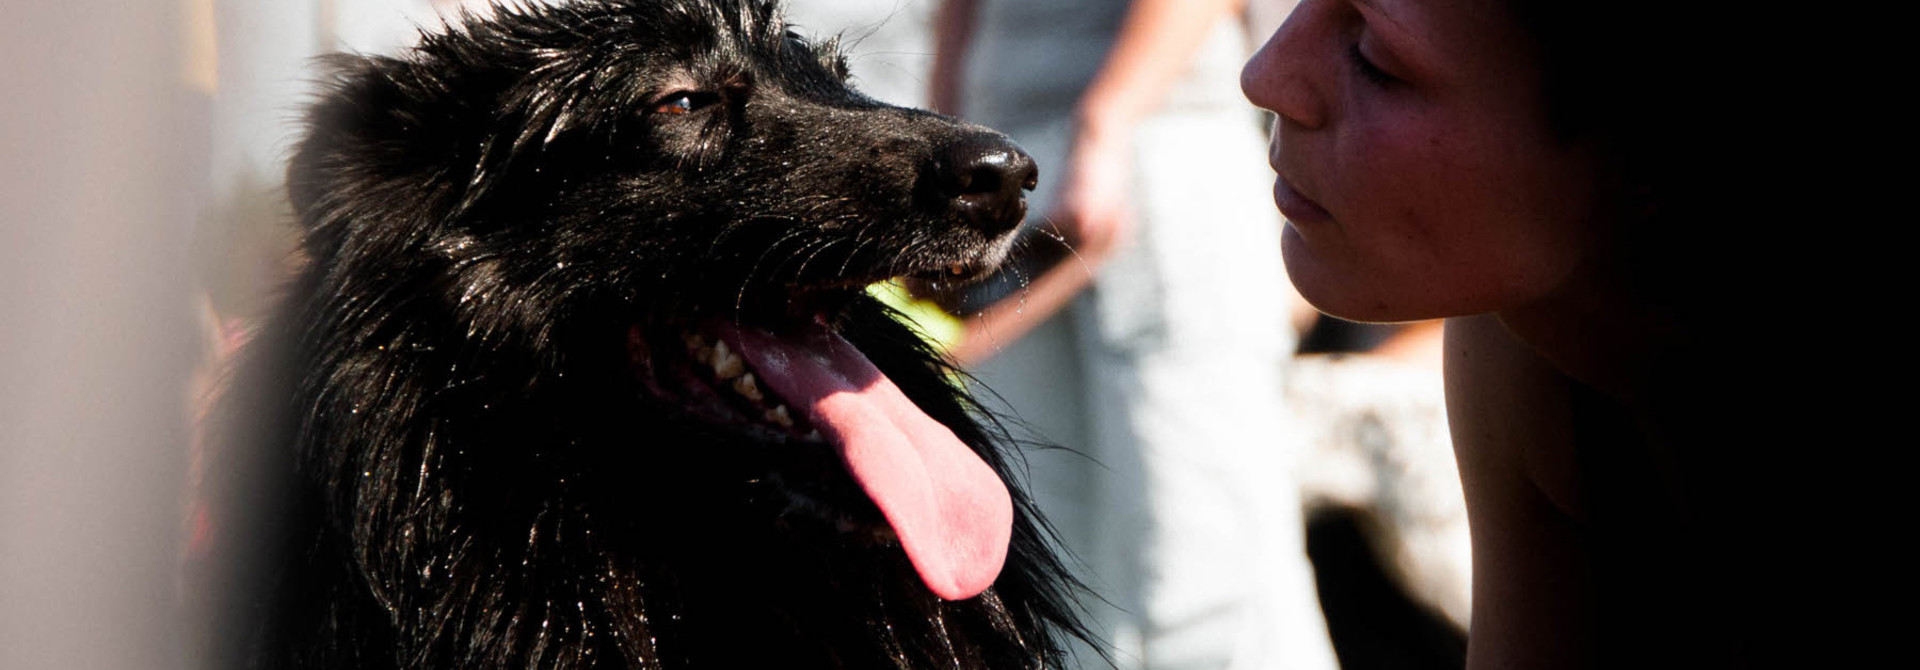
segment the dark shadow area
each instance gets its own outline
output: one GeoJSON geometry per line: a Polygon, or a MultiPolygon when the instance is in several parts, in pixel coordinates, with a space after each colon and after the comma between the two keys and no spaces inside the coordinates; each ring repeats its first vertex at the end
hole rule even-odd
{"type": "Polygon", "coordinates": [[[1456,670],[1464,667],[1467,635],[1438,612],[1432,611],[1408,596],[1394,580],[1368,534],[1365,512],[1348,507],[1325,507],[1310,512],[1306,523],[1306,551],[1315,570],[1317,589],[1336,653],[1343,670],[1456,670]]]}
{"type": "Polygon", "coordinates": [[[1347,353],[1372,351],[1406,328],[1405,324],[1378,324],[1354,322],[1322,314],[1316,318],[1308,331],[1301,336],[1296,352],[1301,355],[1347,353]]]}

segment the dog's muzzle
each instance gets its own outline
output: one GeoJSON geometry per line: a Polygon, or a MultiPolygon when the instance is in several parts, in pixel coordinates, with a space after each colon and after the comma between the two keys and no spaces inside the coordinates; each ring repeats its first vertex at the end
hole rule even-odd
{"type": "Polygon", "coordinates": [[[952,205],[965,222],[989,237],[995,237],[1012,231],[1024,219],[1027,207],[1024,193],[1036,188],[1038,169],[1032,158],[1006,137],[997,133],[983,131],[970,133],[947,145],[935,161],[935,170],[946,192],[952,194],[952,205]]]}

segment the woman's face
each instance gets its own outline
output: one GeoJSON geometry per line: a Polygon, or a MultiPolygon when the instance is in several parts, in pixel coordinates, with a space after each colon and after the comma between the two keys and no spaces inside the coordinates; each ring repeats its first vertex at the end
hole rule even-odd
{"type": "Polygon", "coordinates": [[[1241,86],[1251,101],[1278,114],[1269,160],[1278,174],[1274,188],[1275,203],[1289,221],[1282,240],[1289,276],[1306,299],[1327,313],[1356,320],[1395,321],[1500,311],[1529,305],[1568,281],[1595,245],[1595,169],[1587,150],[1556,137],[1547,121],[1536,49],[1507,12],[1504,0],[1302,0],[1285,23],[1244,67],[1241,86]]]}

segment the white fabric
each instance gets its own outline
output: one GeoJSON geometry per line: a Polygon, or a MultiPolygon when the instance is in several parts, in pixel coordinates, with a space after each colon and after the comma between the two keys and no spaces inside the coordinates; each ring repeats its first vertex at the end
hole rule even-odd
{"type": "MultiPolygon", "coordinates": [[[[1281,376],[1294,342],[1285,322],[1286,286],[1279,253],[1279,221],[1272,207],[1257,118],[1236,92],[1236,74],[1246,48],[1236,29],[1223,24],[1163,110],[1142,124],[1135,136],[1135,228],[1130,243],[1098,273],[1095,288],[1070,308],[975,371],[986,387],[1002,395],[1036,438],[1073,449],[1030,454],[1032,488],[1069,550],[1084,561],[1084,576],[1112,605],[1095,604],[1096,626],[1112,643],[1121,669],[1336,669],[1304,549],[1290,423],[1283,412],[1281,376]]],[[[1070,136],[1066,113],[1103,55],[1125,3],[1049,1],[986,2],[969,67],[968,118],[1012,134],[1040,163],[1043,187],[1034,197],[1034,212],[1044,212],[1070,136]]],[[[1082,653],[1081,667],[1104,667],[1104,662],[1082,653]]]]}

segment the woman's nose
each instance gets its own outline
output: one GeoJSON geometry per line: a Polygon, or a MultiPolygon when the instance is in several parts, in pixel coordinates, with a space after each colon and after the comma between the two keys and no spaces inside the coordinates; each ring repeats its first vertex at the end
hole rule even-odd
{"type": "Polygon", "coordinates": [[[1249,101],[1280,116],[1283,120],[1307,129],[1319,128],[1326,123],[1328,114],[1322,83],[1324,78],[1315,76],[1325,65],[1325,55],[1317,52],[1313,45],[1325,42],[1317,15],[1323,2],[1304,0],[1246,64],[1241,74],[1241,88],[1249,101]]]}

